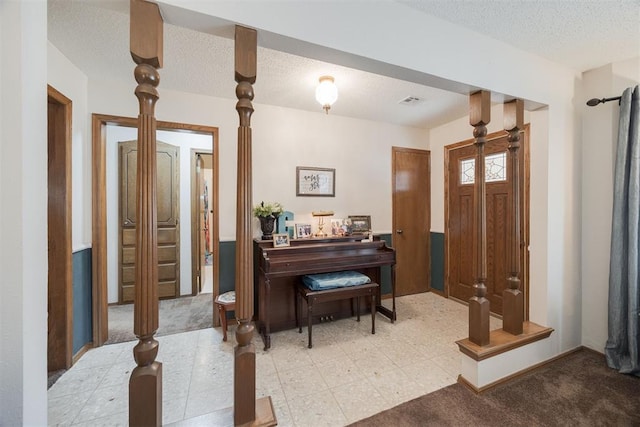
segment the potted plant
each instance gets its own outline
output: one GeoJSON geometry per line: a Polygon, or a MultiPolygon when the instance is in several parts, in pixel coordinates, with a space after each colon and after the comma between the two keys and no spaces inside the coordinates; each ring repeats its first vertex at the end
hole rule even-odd
{"type": "Polygon", "coordinates": [[[261,230],[263,234],[262,239],[264,240],[268,240],[272,239],[272,236],[277,219],[284,211],[283,207],[277,202],[266,202],[262,201],[259,205],[254,206],[253,211],[254,216],[258,218],[260,221],[261,230]]]}

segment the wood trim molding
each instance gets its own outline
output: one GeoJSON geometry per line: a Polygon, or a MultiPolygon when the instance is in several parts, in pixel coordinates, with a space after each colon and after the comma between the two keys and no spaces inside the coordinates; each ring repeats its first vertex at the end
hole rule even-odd
{"type": "MultiPolygon", "coordinates": [[[[137,118],[93,113],[92,118],[92,245],[92,286],[93,296],[92,300],[93,338],[95,347],[99,347],[105,343],[108,337],[107,252],[106,193],[106,125],[130,127],[137,128],[137,118]]],[[[219,292],[219,198],[218,194],[219,180],[218,176],[219,162],[219,131],[217,127],[162,121],[156,121],[156,130],[181,131],[208,134],[212,136],[213,145],[211,150],[213,154],[214,173],[212,187],[212,201],[213,219],[212,240],[214,255],[214,275],[213,279],[214,291],[212,298],[212,312],[213,310],[213,300],[219,292]]]]}
{"type": "Polygon", "coordinates": [[[48,370],[68,369],[73,363],[73,290],[72,257],[72,101],[50,85],[47,85],[48,113],[48,183],[47,187],[48,201],[47,215],[48,229],[48,263],[49,267],[48,278],[48,370]]]}
{"type": "Polygon", "coordinates": [[[477,361],[481,361],[501,354],[506,352],[549,337],[553,330],[552,328],[538,325],[536,323],[525,321],[523,324],[523,333],[516,336],[508,333],[501,329],[494,330],[490,332],[490,341],[488,345],[481,346],[472,342],[467,338],[456,341],[460,351],[464,354],[477,361]]]}
{"type": "Polygon", "coordinates": [[[73,355],[73,364],[74,364],[89,350],[93,348],[93,342],[90,342],[81,347],[80,350],[73,355]]]}

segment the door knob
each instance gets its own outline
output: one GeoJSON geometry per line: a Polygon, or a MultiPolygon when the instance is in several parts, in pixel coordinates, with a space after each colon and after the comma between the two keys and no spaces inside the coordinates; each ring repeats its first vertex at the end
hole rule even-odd
{"type": "Polygon", "coordinates": [[[403,232],[403,230],[401,229],[397,229],[396,232],[398,234],[402,234],[403,232]]]}

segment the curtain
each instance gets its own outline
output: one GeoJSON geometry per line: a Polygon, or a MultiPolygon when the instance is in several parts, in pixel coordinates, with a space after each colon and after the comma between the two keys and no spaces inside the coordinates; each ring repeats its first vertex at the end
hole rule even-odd
{"type": "Polygon", "coordinates": [[[616,161],[615,165],[610,267],[608,313],[608,338],[605,348],[607,364],[620,372],[640,376],[639,346],[640,320],[639,263],[640,187],[640,99],[639,87],[625,89],[621,99],[616,161]]]}

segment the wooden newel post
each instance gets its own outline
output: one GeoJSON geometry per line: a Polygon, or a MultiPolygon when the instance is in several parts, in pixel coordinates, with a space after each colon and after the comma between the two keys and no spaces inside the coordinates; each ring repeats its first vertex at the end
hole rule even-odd
{"type": "Polygon", "coordinates": [[[469,340],[475,344],[481,346],[488,345],[490,341],[489,321],[490,309],[490,301],[485,297],[487,289],[485,283],[487,275],[486,235],[486,193],[484,148],[486,140],[487,130],[486,126],[490,121],[491,95],[489,91],[481,90],[470,95],[470,123],[474,128],[473,133],[477,150],[475,162],[475,170],[474,221],[476,233],[474,237],[475,246],[474,250],[476,275],[476,282],[473,286],[474,295],[469,302],[469,340]]]}
{"type": "Polygon", "coordinates": [[[236,108],[239,115],[238,142],[236,231],[237,235],[235,264],[236,270],[236,314],[238,322],[236,337],[238,344],[235,349],[234,390],[234,424],[239,425],[251,422],[255,419],[255,347],[252,342],[254,327],[252,323],[254,297],[253,292],[252,220],[251,212],[252,194],[252,137],[250,123],[251,116],[254,110],[251,101],[255,98],[252,85],[256,81],[257,34],[255,30],[236,26],[235,39],[235,80],[238,84],[236,88],[237,103],[236,108]]]}
{"type": "Polygon", "coordinates": [[[129,424],[133,426],[160,426],[162,422],[162,364],[155,361],[159,345],[153,336],[158,328],[158,273],[157,252],[156,133],[155,106],[158,96],[159,74],[157,68],[162,68],[163,23],[157,4],[139,0],[130,0],[130,49],[133,60],[137,65],[134,74],[138,85],[135,90],[135,94],[139,101],[136,190],[136,243],[135,266],[134,332],[139,341],[133,350],[134,356],[137,366],[132,372],[129,383],[129,424]]]}
{"type": "Polygon", "coordinates": [[[238,325],[236,332],[237,345],[234,352],[234,426],[273,426],[277,424],[270,396],[255,400],[256,371],[255,346],[252,342],[255,327],[252,323],[254,301],[253,280],[252,213],[252,134],[250,124],[251,116],[254,110],[251,102],[254,97],[252,84],[256,82],[257,46],[257,31],[236,25],[235,34],[235,80],[238,84],[236,88],[237,101],[236,109],[239,114],[237,188],[235,281],[236,299],[236,314],[238,325]]]}
{"type": "Polygon", "coordinates": [[[509,269],[510,275],[507,279],[507,287],[503,292],[503,330],[514,335],[519,335],[523,333],[524,310],[524,297],[520,289],[520,244],[521,240],[520,231],[520,197],[519,164],[520,132],[524,125],[524,102],[520,99],[504,103],[504,128],[509,134],[508,138],[509,144],[509,165],[512,184],[512,225],[511,229],[512,237],[512,244],[509,250],[509,269]]]}

